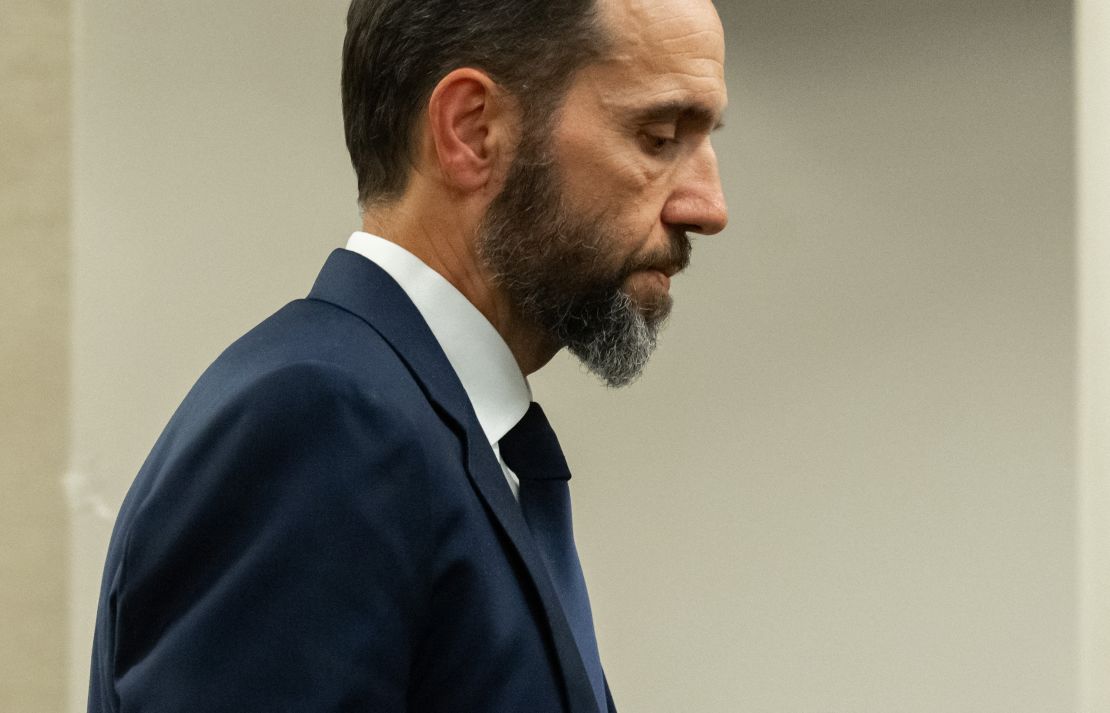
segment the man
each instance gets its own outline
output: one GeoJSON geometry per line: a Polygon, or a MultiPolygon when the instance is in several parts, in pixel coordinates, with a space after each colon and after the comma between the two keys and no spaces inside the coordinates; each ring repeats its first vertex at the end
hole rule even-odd
{"type": "Polygon", "coordinates": [[[642,369],[670,307],[669,279],[689,261],[688,232],[717,233],[727,220],[710,137],[724,109],[723,32],[709,0],[354,0],[344,49],[343,94],[347,141],[357,175],[365,229],[329,258],[308,298],[291,303],[233,344],[202,376],[161,435],[123,504],[110,547],[97,618],[89,711],[230,711],[591,712],[615,710],[602,672],[585,585],[571,536],[566,464],[525,380],[565,346],[612,386],[630,382],[642,369]]]}

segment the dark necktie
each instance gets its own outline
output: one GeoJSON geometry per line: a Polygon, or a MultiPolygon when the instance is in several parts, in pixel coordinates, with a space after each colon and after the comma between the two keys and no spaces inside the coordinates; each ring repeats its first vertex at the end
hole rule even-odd
{"type": "Polygon", "coordinates": [[[503,460],[520,480],[520,504],[526,521],[539,548],[568,620],[595,694],[600,713],[607,711],[604,679],[598,651],[586,585],[573,538],[571,507],[568,483],[571,475],[557,438],[539,405],[533,402],[523,418],[498,443],[503,460]]]}

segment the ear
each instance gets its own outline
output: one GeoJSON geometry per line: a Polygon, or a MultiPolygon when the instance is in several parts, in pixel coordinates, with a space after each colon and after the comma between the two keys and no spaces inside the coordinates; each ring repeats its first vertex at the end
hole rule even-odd
{"type": "Polygon", "coordinates": [[[512,127],[507,96],[489,76],[477,69],[462,68],[453,71],[444,77],[434,89],[429,101],[428,125],[432,142],[442,175],[449,184],[464,192],[478,191],[489,185],[498,174],[500,162],[511,152],[513,137],[509,134],[512,127]]]}

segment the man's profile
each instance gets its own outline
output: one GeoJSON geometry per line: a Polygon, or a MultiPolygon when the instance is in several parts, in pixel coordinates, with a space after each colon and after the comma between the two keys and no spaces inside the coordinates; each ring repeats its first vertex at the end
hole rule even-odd
{"type": "Polygon", "coordinates": [[[671,307],[669,280],[689,263],[689,233],[719,233],[727,218],[710,137],[726,106],[723,33],[711,0],[352,0],[343,50],[342,96],[346,139],[356,174],[363,227],[328,258],[307,298],[293,301],[231,345],[202,375],[158,439],[120,509],[105,567],[93,649],[89,711],[367,711],[600,712],[616,710],[602,668],[586,586],[572,537],[566,461],[541,409],[532,402],[527,378],[565,347],[610,386],[628,385],[644,368],[671,307]]]}

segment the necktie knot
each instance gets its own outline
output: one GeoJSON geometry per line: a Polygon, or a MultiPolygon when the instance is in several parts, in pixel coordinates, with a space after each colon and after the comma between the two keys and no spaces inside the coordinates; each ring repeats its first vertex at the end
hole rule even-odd
{"type": "Polygon", "coordinates": [[[570,472],[557,437],[539,404],[532,402],[524,416],[499,442],[501,456],[512,471],[523,480],[568,480],[571,476],[570,472]]]}

